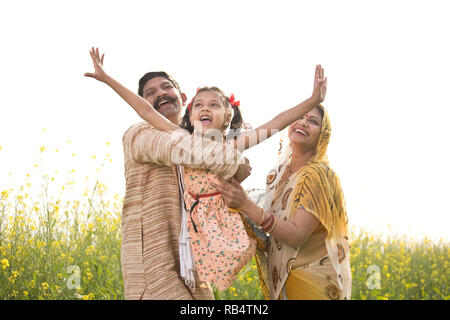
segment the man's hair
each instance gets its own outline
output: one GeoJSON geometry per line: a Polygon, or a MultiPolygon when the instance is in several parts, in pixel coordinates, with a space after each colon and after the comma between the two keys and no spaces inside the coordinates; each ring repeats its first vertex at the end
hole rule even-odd
{"type": "Polygon", "coordinates": [[[139,81],[138,95],[142,97],[143,97],[143,89],[146,83],[150,80],[156,77],[163,77],[170,81],[173,85],[180,93],[181,95],[181,90],[178,83],[175,80],[175,79],[165,72],[163,71],[158,71],[156,72],[149,72],[142,76],[140,80],[139,81]]]}

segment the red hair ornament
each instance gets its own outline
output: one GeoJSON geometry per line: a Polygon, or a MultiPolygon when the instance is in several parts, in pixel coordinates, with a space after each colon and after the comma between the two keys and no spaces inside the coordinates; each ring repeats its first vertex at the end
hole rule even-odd
{"type": "MultiPolygon", "coordinates": [[[[235,97],[233,93],[227,98],[229,102],[232,107],[236,107],[239,108],[240,106],[240,101],[235,99],[235,97]]],[[[192,112],[192,106],[195,96],[194,96],[187,106],[189,112],[192,112]]],[[[201,88],[197,88],[197,93],[200,89],[201,88]]]]}

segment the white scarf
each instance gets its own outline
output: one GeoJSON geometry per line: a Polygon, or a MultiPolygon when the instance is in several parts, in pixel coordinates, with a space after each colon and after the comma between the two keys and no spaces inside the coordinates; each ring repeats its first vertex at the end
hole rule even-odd
{"type": "Polygon", "coordinates": [[[192,253],[191,245],[187,230],[187,214],[183,194],[184,194],[183,181],[183,171],[181,166],[177,166],[178,176],[178,180],[181,198],[180,200],[181,214],[181,230],[179,240],[179,247],[180,269],[181,276],[185,283],[190,289],[195,290],[195,265],[192,253]]]}

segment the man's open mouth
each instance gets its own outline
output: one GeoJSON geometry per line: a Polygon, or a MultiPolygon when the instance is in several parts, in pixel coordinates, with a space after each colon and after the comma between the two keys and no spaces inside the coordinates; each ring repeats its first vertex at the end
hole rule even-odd
{"type": "Polygon", "coordinates": [[[155,109],[158,109],[162,107],[171,103],[173,104],[173,103],[177,100],[169,96],[164,96],[160,98],[155,99],[154,105],[155,109]]]}
{"type": "Polygon", "coordinates": [[[163,100],[159,103],[158,107],[160,107],[165,104],[169,103],[169,101],[167,100],[163,100]]]}

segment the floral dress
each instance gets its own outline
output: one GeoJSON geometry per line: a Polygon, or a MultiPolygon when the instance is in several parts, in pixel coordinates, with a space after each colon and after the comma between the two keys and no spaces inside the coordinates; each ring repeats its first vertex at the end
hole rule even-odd
{"type": "Polygon", "coordinates": [[[184,168],[184,179],[185,189],[184,196],[187,213],[187,226],[192,248],[196,270],[201,281],[205,281],[215,284],[219,290],[225,290],[232,284],[240,270],[249,262],[255,252],[255,241],[248,236],[239,213],[230,212],[221,195],[211,184],[217,182],[214,174],[208,170],[184,168]]]}

